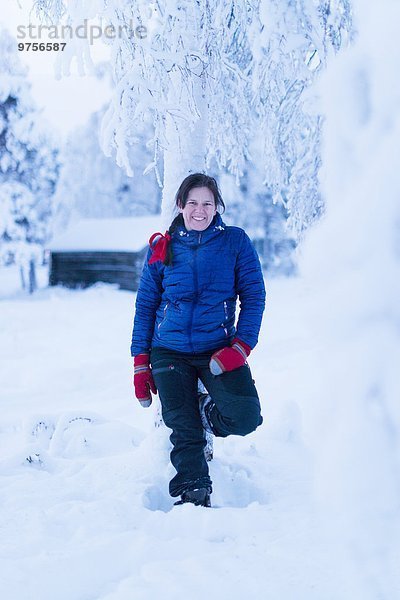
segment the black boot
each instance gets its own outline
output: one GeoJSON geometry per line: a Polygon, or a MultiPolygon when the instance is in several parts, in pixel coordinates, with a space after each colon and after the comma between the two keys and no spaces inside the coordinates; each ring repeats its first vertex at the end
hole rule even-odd
{"type": "Polygon", "coordinates": [[[192,503],[197,506],[211,507],[210,493],[208,488],[199,488],[201,489],[190,490],[185,492],[181,495],[181,499],[173,504],[175,505],[180,505],[186,503],[192,503]]]}

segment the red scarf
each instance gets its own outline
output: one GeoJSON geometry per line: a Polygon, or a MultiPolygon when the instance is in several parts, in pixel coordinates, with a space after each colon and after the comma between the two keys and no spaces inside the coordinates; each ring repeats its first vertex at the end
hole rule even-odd
{"type": "Polygon", "coordinates": [[[170,235],[167,230],[164,236],[159,232],[154,233],[150,238],[149,244],[153,249],[153,253],[148,262],[152,264],[158,261],[164,262],[167,255],[168,245],[171,239],[170,235]],[[154,247],[152,246],[153,242],[159,235],[159,238],[155,244],[154,247]]]}

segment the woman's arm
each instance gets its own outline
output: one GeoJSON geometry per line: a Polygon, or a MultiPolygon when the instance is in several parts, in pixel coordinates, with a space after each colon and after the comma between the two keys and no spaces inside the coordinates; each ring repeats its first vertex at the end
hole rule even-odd
{"type": "Polygon", "coordinates": [[[236,337],[253,349],[257,343],[265,304],[266,295],[263,275],[261,265],[257,254],[247,234],[243,230],[242,241],[237,259],[235,274],[235,279],[236,291],[239,297],[240,305],[240,311],[237,326],[236,337]]]}
{"type": "Polygon", "coordinates": [[[132,336],[131,351],[131,355],[135,356],[142,353],[148,353],[151,347],[151,343],[153,335],[156,312],[161,300],[162,292],[162,277],[163,265],[159,262],[149,265],[148,261],[152,253],[152,249],[149,249],[142,272],[136,299],[136,306],[132,336]]]}

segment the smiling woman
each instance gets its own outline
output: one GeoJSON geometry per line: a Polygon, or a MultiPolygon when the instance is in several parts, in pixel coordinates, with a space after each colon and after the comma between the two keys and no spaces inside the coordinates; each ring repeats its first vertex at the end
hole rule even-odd
{"type": "Polygon", "coordinates": [[[251,434],[262,422],[259,400],[246,358],[257,343],[265,301],[263,275],[258,257],[246,233],[238,227],[227,227],[219,214],[225,207],[215,178],[196,172],[183,181],[175,197],[175,204],[179,213],[164,236],[158,233],[152,236],[138,291],[131,349],[134,360],[134,383],[136,396],[144,407],[151,405],[152,393],[159,393],[164,423],[172,430],[171,441],[173,445],[171,461],[177,472],[169,484],[171,497],[181,496],[176,505],[186,502],[209,507],[212,484],[205,455],[206,433],[221,437],[251,434]],[[235,313],[237,297],[240,301],[239,319],[235,327],[235,313]],[[201,382],[208,393],[198,393],[201,382]]]}
{"type": "Polygon", "coordinates": [[[201,231],[205,230],[210,224],[216,213],[216,207],[213,194],[208,187],[197,187],[190,190],[185,206],[180,200],[179,209],[183,217],[185,226],[188,231],[192,230],[201,231]]]}

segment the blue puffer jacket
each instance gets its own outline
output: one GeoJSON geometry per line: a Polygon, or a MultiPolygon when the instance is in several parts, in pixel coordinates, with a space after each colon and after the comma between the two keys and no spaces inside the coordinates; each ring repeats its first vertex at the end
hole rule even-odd
{"type": "Polygon", "coordinates": [[[198,353],[217,349],[229,345],[235,336],[253,348],[257,343],[265,301],[265,289],[260,262],[249,238],[242,229],[225,225],[218,213],[204,232],[188,231],[183,225],[177,228],[172,235],[172,266],[165,266],[160,261],[149,265],[148,260],[153,252],[150,248],[144,267],[137,295],[131,350],[132,356],[148,351],[153,347],[165,347],[179,352],[198,353]],[[235,313],[237,297],[240,301],[239,319],[235,330],[235,313]]]}

